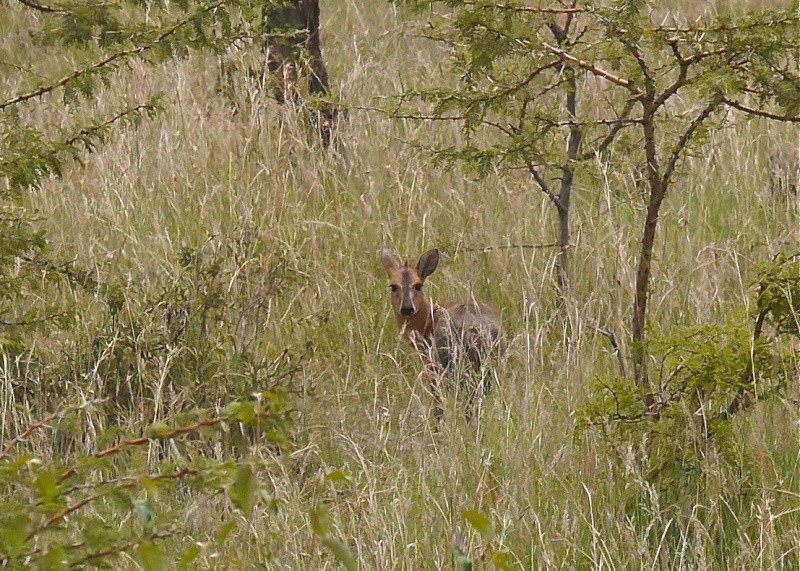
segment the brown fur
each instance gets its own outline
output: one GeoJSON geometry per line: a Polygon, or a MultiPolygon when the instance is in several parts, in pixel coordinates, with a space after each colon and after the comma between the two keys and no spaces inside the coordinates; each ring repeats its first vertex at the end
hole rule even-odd
{"type": "Polygon", "coordinates": [[[770,191],[774,199],[782,199],[796,197],[800,188],[800,160],[796,152],[791,151],[781,150],[769,156],[770,191]]]}
{"type": "MultiPolygon", "coordinates": [[[[438,305],[432,302],[423,289],[426,278],[437,269],[439,258],[438,250],[430,250],[421,256],[416,266],[412,266],[406,261],[403,265],[387,247],[381,249],[381,258],[392,288],[391,301],[394,317],[403,337],[420,353],[436,388],[444,373],[454,374],[469,372],[463,370],[465,364],[476,370],[482,369],[488,356],[498,351],[503,331],[501,319],[497,310],[489,304],[474,298],[438,305]]],[[[486,371],[481,371],[483,393],[488,392],[489,386],[486,371]]],[[[434,390],[434,395],[438,397],[438,390],[434,390]]]]}

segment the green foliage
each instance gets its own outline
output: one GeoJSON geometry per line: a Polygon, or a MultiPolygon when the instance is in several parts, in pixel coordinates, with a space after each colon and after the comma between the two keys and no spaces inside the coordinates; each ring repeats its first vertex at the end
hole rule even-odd
{"type": "Polygon", "coordinates": [[[780,255],[772,262],[759,265],[753,285],[757,311],[751,323],[743,317],[724,324],[709,324],[693,327],[678,327],[659,339],[651,341],[658,372],[657,392],[646,392],[632,380],[622,378],[598,379],[593,384],[594,398],[581,410],[579,430],[597,426],[610,441],[634,444],[646,440],[650,475],[666,490],[680,490],[700,476],[704,464],[713,456],[745,475],[751,462],[735,424],[737,419],[764,401],[785,396],[794,372],[795,354],[793,346],[800,335],[797,325],[799,314],[792,301],[800,294],[800,265],[794,257],[780,255]]]}
{"type": "Polygon", "coordinates": [[[310,517],[312,530],[316,536],[320,538],[324,546],[333,554],[335,558],[343,567],[349,571],[354,571],[358,568],[355,558],[347,545],[333,535],[331,531],[332,525],[328,509],[322,508],[311,512],[310,517]]]}
{"type": "Polygon", "coordinates": [[[144,100],[119,103],[116,109],[103,116],[97,115],[86,124],[57,129],[35,124],[29,113],[30,108],[62,105],[73,113],[79,109],[86,111],[103,96],[104,91],[114,80],[117,71],[137,60],[154,66],[171,59],[184,57],[192,50],[206,50],[219,54],[245,39],[261,38],[269,12],[280,7],[278,0],[259,2],[246,1],[188,1],[175,3],[145,2],[95,3],[90,6],[77,3],[66,3],[53,6],[38,4],[28,6],[40,27],[30,31],[37,50],[30,50],[33,58],[39,53],[52,60],[55,70],[45,75],[36,72],[34,62],[21,61],[20,69],[25,71],[18,84],[24,86],[19,92],[0,94],[0,130],[3,134],[4,147],[0,161],[0,177],[7,182],[2,193],[18,194],[48,176],[60,176],[68,159],[80,160],[79,150],[93,151],[113,128],[119,130],[159,111],[158,94],[154,92],[144,100]]]}
{"type": "Polygon", "coordinates": [[[773,261],[760,263],[756,268],[757,277],[754,281],[754,285],[757,289],[756,320],[760,316],[769,317],[769,321],[776,327],[778,335],[800,336],[799,309],[797,305],[800,300],[800,264],[796,255],[792,256],[780,254],[773,261]]]}
{"type": "MultiPolygon", "coordinates": [[[[59,177],[72,162],[81,162],[84,153],[93,153],[111,132],[137,125],[142,118],[151,117],[160,112],[159,93],[153,93],[141,101],[122,101],[103,115],[93,109],[117,70],[135,60],[156,64],[184,53],[190,48],[225,49],[244,32],[249,18],[259,26],[261,21],[261,5],[254,7],[249,2],[215,3],[192,2],[184,4],[183,9],[148,3],[94,4],[90,7],[75,3],[65,3],[52,6],[32,3],[24,8],[35,14],[40,28],[31,30],[34,48],[15,55],[22,73],[15,86],[22,86],[17,92],[0,94],[0,132],[4,141],[0,159],[0,277],[0,352],[17,355],[26,345],[25,337],[65,320],[65,311],[50,307],[30,307],[18,300],[36,296],[47,279],[71,278],[67,272],[52,271],[56,265],[46,259],[46,241],[31,214],[18,208],[18,201],[25,191],[49,177],[59,177]],[[37,111],[64,108],[74,117],[81,116],[58,128],[37,122],[37,111]],[[49,60],[52,65],[47,74],[38,71],[36,59],[49,60]],[[217,27],[217,18],[228,23],[217,27]]],[[[112,312],[121,309],[121,289],[103,285],[112,312]]]]}
{"type": "MultiPolygon", "coordinates": [[[[600,153],[611,159],[614,139],[637,128],[640,117],[627,106],[631,96],[646,92],[658,109],[678,94],[692,107],[719,95],[734,105],[738,96],[755,94],[761,107],[776,103],[788,116],[796,116],[800,98],[800,83],[792,55],[797,46],[800,18],[794,9],[762,11],[741,17],[700,20],[675,27],[650,20],[652,1],[619,1],[607,6],[578,2],[574,9],[530,6],[522,2],[415,2],[419,6],[447,5],[454,17],[429,16],[425,33],[448,48],[449,61],[460,83],[451,89],[438,86],[403,93],[403,101],[424,103],[429,109],[426,113],[411,105],[399,112],[405,115],[457,120],[463,125],[466,144],[432,150],[443,165],[463,164],[485,176],[490,166],[513,169],[530,165],[544,166],[565,164],[565,143],[571,128],[578,126],[584,135],[580,156],[591,164],[600,153]],[[564,104],[564,92],[569,89],[564,72],[567,68],[583,79],[602,81],[602,97],[597,97],[582,83],[577,94],[577,117],[571,117],[564,104]]],[[[671,152],[684,153],[690,141],[679,141],[695,117],[694,113],[663,112],[657,113],[659,147],[665,150],[664,163],[671,152]]],[[[614,161],[642,161],[643,133],[637,133],[640,156],[614,152],[614,161]]]]}
{"type": "Polygon", "coordinates": [[[27,344],[32,335],[43,332],[52,327],[58,327],[68,320],[68,312],[63,308],[53,304],[42,304],[30,303],[28,297],[30,292],[39,290],[56,276],[43,271],[37,261],[48,251],[44,233],[36,228],[34,220],[29,211],[6,204],[0,204],[0,355],[13,358],[22,354],[28,349],[27,344]]]}
{"type": "MultiPolygon", "coordinates": [[[[95,312],[73,319],[73,340],[56,356],[45,384],[31,371],[30,378],[17,380],[19,391],[34,395],[43,390],[62,391],[64,386],[89,386],[97,398],[107,398],[109,419],[128,416],[131,411],[157,415],[159,421],[236,396],[241,399],[253,394],[282,408],[286,394],[294,392],[293,379],[310,355],[311,346],[274,346],[272,331],[281,326],[268,318],[268,310],[281,296],[301,287],[305,279],[292,269],[281,255],[265,252],[263,240],[252,238],[225,243],[212,239],[201,248],[185,250],[178,255],[180,271],[145,286],[137,283],[119,284],[91,280],[89,291],[95,294],[95,312]],[[175,402],[174,395],[184,395],[175,402]],[[179,403],[175,408],[167,402],[179,403]]],[[[239,404],[224,413],[248,425],[256,417],[252,404],[239,404]]],[[[162,423],[151,425],[149,436],[159,438],[168,427],[162,423]]],[[[80,273],[70,269],[71,282],[80,281],[80,273]]],[[[60,269],[50,266],[53,276],[60,269]]]]}
{"type": "MultiPolygon", "coordinates": [[[[33,436],[51,429],[53,421],[73,417],[78,420],[100,403],[94,401],[78,407],[63,408],[29,427],[0,452],[0,493],[4,499],[4,508],[0,518],[0,562],[7,567],[38,566],[45,568],[68,568],[90,564],[98,566],[110,565],[123,553],[130,552],[145,569],[163,569],[172,558],[168,553],[180,553],[178,561],[183,569],[200,554],[196,545],[180,545],[188,524],[180,506],[200,497],[212,498],[226,490],[233,507],[250,520],[262,496],[255,493],[264,487],[256,473],[263,465],[254,460],[218,461],[205,458],[200,454],[183,456],[172,463],[161,462],[156,472],[149,472],[144,452],[155,441],[184,441],[190,437],[208,438],[232,422],[243,424],[239,412],[253,403],[230,403],[221,416],[212,411],[197,411],[195,421],[184,425],[170,425],[154,430],[149,428],[147,437],[113,435],[114,444],[92,454],[82,455],[63,461],[36,456],[33,445],[26,443],[33,436]],[[117,526],[107,522],[131,520],[129,525],[117,526]],[[177,503],[163,503],[161,496],[175,499],[177,503]]],[[[286,412],[277,401],[265,399],[255,410],[247,427],[263,434],[284,429],[286,412]]],[[[236,523],[230,521],[225,528],[229,534],[236,523]]]]}
{"type": "MultiPolygon", "coordinates": [[[[494,526],[490,518],[479,511],[474,509],[463,510],[461,515],[464,521],[473,529],[478,533],[483,544],[485,553],[491,553],[490,561],[494,568],[502,570],[509,570],[514,568],[512,555],[507,551],[495,548],[493,545],[496,539],[496,534],[494,526]]],[[[473,569],[473,561],[460,545],[456,544],[453,549],[453,555],[457,569],[473,569]]]]}
{"type": "Polygon", "coordinates": [[[472,571],[473,567],[473,563],[471,559],[456,545],[453,550],[456,568],[459,571],[472,571]]]}
{"type": "MultiPolygon", "coordinates": [[[[451,66],[460,80],[455,88],[439,86],[403,93],[395,115],[460,123],[465,142],[431,150],[438,165],[462,165],[481,176],[498,171],[523,170],[531,173],[531,181],[557,209],[559,226],[558,284],[564,292],[568,284],[568,250],[571,245],[570,206],[575,175],[603,180],[607,173],[618,170],[634,172],[643,164],[647,203],[633,291],[634,311],[631,324],[632,362],[637,384],[649,390],[647,325],[653,255],[661,206],[686,158],[700,153],[713,130],[731,120],[729,110],[786,121],[796,120],[800,102],[800,77],[796,69],[800,16],[795,9],[762,11],[735,18],[724,16],[670,23],[655,18],[657,3],[646,0],[624,0],[603,4],[577,2],[556,8],[517,2],[443,2],[455,15],[431,19],[425,34],[446,46],[451,66]],[[778,113],[763,110],[778,107],[778,113]]],[[[440,2],[420,2],[432,7],[440,2]]]]}
{"type": "Polygon", "coordinates": [[[477,530],[484,539],[491,539],[494,535],[494,531],[492,527],[491,521],[482,514],[476,510],[465,510],[462,514],[463,518],[475,529],[477,530]]]}

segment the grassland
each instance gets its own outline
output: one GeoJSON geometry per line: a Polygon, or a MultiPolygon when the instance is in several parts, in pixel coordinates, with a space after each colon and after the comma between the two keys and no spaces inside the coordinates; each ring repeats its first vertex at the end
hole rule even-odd
{"type": "MultiPolygon", "coordinates": [[[[484,569],[495,551],[508,551],[514,569],[767,569],[799,566],[798,409],[791,402],[769,404],[752,411],[736,426],[759,475],[745,495],[730,494],[737,476],[709,457],[701,482],[677,507],[650,484],[635,449],[616,450],[593,432],[575,435],[576,412],[588,398],[592,379],[617,371],[609,345],[587,324],[598,324],[627,338],[643,205],[631,177],[624,172],[578,182],[574,207],[573,310],[565,317],[556,297],[555,252],[549,247],[476,248],[551,244],[557,225],[551,206],[526,176],[511,173],[481,179],[433,168],[429,157],[408,141],[451,142],[462,139],[457,125],[394,120],[373,109],[404,88],[439,81],[448,74],[438,47],[406,35],[406,11],[370,0],[322,1],[325,56],[336,93],[353,106],[344,129],[352,168],[348,175],[335,158],[311,146],[298,119],[262,97],[244,72],[230,95],[218,92],[216,61],[199,53],[156,70],[141,68],[119,72],[106,96],[108,105],[127,96],[163,89],[166,113],[111,138],[87,163],[29,193],[25,201],[40,213],[55,256],[93,270],[100,279],[122,284],[130,313],[150,307],[142,292],[166,292],[180,281],[188,290],[207,286],[206,273],[188,275],[181,261],[188,251],[230,270],[215,287],[236,323],[207,322],[208,352],[219,352],[220,380],[230,357],[225,340],[276,367],[300,364],[290,378],[299,414],[292,454],[276,462],[267,448],[252,448],[267,467],[260,474],[277,502],[258,506],[251,521],[242,520],[225,543],[215,546],[212,532],[224,502],[196,502],[189,493],[159,500],[163,510],[186,510],[187,528],[181,542],[201,544],[198,568],[332,569],[338,565],[309,527],[310,510],[328,506],[335,534],[349,546],[362,569],[440,569],[453,567],[453,547],[458,545],[484,569]],[[377,253],[383,243],[412,259],[429,247],[440,247],[445,258],[428,286],[434,299],[458,298],[473,292],[500,307],[510,336],[499,387],[485,403],[480,421],[467,424],[451,398],[440,431],[431,430],[430,403],[418,360],[399,342],[389,310],[387,286],[377,253]],[[482,537],[461,515],[475,509],[492,522],[494,537],[482,537]]],[[[798,131],[750,120],[713,133],[706,156],[691,159],[661,213],[650,320],[655,333],[748,311],[753,264],[798,246],[797,204],[775,202],[768,192],[767,159],[773,148],[798,145],[798,131]]],[[[220,402],[258,390],[259,375],[229,384],[164,381],[176,355],[142,365],[129,387],[139,406],[90,420],[98,432],[113,423],[135,430],[197,401],[220,402]]],[[[28,399],[3,398],[4,438],[22,429],[55,400],[72,403],[106,390],[101,377],[63,378],[49,392],[32,390],[28,399]]],[[[64,356],[103,326],[92,297],[75,290],[65,295],[81,309],[73,337],[45,336],[38,342],[45,355],[64,356]]],[[[6,363],[2,380],[10,388],[21,373],[6,363]]],[[[41,123],[69,121],[39,108],[41,123]]],[[[53,456],[53,443],[43,438],[36,452],[53,456]]],[[[127,518],[101,513],[110,525],[126,525],[127,518]]],[[[141,314],[142,334],[159,326],[141,314]]],[[[119,559],[117,566],[135,568],[133,561],[119,559]]],[[[95,446],[88,431],[82,445],[95,446]]]]}

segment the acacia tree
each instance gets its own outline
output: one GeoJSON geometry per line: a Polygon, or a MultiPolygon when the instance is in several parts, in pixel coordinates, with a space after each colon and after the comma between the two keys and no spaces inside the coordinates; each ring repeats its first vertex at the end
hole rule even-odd
{"type": "Polygon", "coordinates": [[[633,297],[630,336],[634,379],[650,403],[654,397],[648,373],[647,314],[655,242],[660,210],[683,160],[702,147],[710,128],[730,119],[730,111],[782,121],[798,121],[800,86],[795,55],[800,42],[800,18],[796,9],[760,11],[739,17],[711,16],[692,22],[681,22],[649,0],[620,0],[602,5],[586,2],[532,3],[519,0],[446,0],[415,2],[418,7],[440,7],[449,12],[446,18],[432,14],[424,34],[445,45],[460,85],[455,88],[437,87],[403,93],[403,101],[424,102],[430,107],[426,114],[403,109],[400,113],[422,119],[461,121],[466,143],[432,150],[445,165],[463,164],[484,175],[492,169],[528,169],[533,182],[555,206],[559,219],[560,272],[565,275],[570,236],[569,219],[570,193],[575,173],[620,156],[630,164],[643,164],[647,209],[643,222],[633,297]]]}

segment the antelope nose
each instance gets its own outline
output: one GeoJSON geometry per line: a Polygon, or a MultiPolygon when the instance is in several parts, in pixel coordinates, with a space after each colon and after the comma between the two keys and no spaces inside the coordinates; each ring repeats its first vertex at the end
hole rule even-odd
{"type": "Polygon", "coordinates": [[[414,310],[413,306],[402,306],[400,310],[401,315],[405,316],[409,316],[413,315],[414,311],[414,310]]]}

